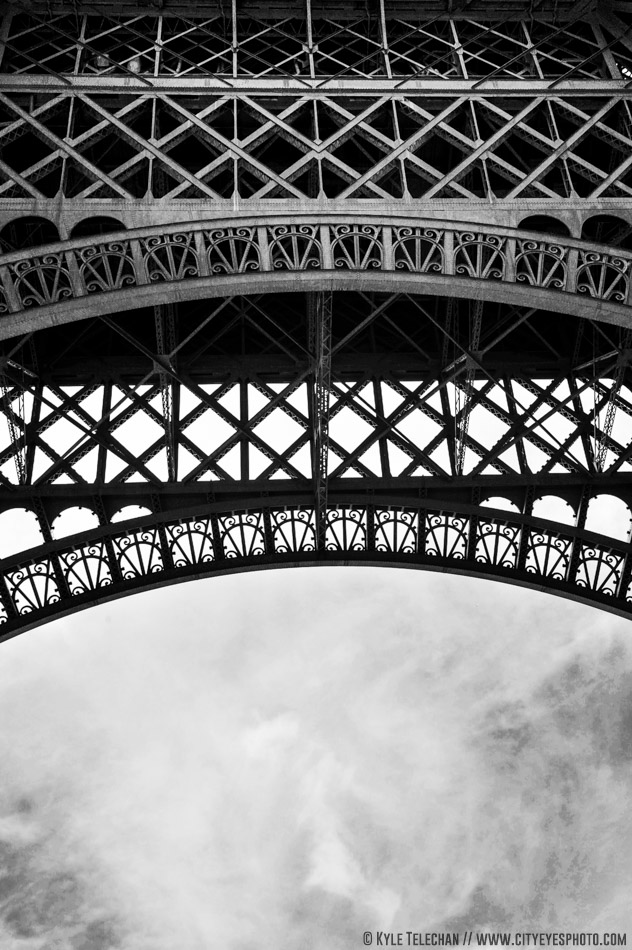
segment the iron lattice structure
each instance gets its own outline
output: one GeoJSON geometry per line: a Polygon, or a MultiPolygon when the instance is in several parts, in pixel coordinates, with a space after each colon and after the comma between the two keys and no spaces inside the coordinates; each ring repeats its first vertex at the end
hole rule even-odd
{"type": "Polygon", "coordinates": [[[0,639],[45,620],[126,592],[218,572],[313,563],[398,564],[481,575],[550,590],[627,615],[632,614],[632,556],[628,536],[632,481],[632,3],[453,0],[208,0],[204,3],[34,3],[5,5],[0,31],[0,519],[15,509],[31,513],[37,535],[0,559],[0,639]],[[617,498],[625,515],[614,532],[595,517],[602,494],[617,498]],[[77,508],[86,514],[82,524],[67,517],[77,508]]]}

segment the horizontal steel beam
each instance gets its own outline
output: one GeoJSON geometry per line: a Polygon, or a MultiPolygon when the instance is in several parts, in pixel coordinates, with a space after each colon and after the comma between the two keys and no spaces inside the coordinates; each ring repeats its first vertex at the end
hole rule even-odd
{"type": "Polygon", "coordinates": [[[118,94],[191,95],[202,93],[236,97],[256,94],[284,98],[300,96],[316,99],[331,95],[354,98],[361,94],[403,98],[412,94],[438,98],[468,96],[477,98],[496,96],[584,97],[588,96],[632,98],[632,90],[627,79],[571,78],[564,80],[531,78],[527,80],[501,78],[447,79],[440,77],[361,78],[352,76],[343,78],[319,77],[312,79],[293,77],[241,77],[192,75],[175,77],[143,75],[142,80],[135,76],[97,76],[64,74],[63,79],[40,74],[11,74],[0,74],[0,91],[9,93],[58,94],[86,93],[96,95],[118,94]]]}

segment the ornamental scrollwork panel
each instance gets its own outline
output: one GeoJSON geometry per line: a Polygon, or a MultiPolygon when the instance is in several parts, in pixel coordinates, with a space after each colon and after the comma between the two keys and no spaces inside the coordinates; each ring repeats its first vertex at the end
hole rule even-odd
{"type": "Polygon", "coordinates": [[[507,569],[511,569],[516,566],[520,541],[521,529],[519,525],[511,524],[504,524],[500,522],[480,520],[477,526],[475,552],[475,560],[479,563],[487,564],[507,569]]]}
{"type": "Polygon", "coordinates": [[[419,513],[413,510],[383,509],[375,509],[375,547],[376,551],[404,554],[414,554],[418,552],[419,536],[419,513]]]}
{"type": "Polygon", "coordinates": [[[628,295],[629,284],[630,262],[620,258],[601,253],[580,251],[576,282],[576,288],[577,292],[601,299],[610,300],[620,303],[625,303],[628,295]]]}
{"type": "Polygon", "coordinates": [[[108,586],[112,583],[112,577],[108,561],[106,548],[103,542],[96,543],[83,546],[61,554],[60,561],[71,595],[76,596],[108,586]]]}
{"type": "Polygon", "coordinates": [[[575,583],[580,587],[610,596],[616,595],[621,577],[624,560],[623,556],[599,546],[583,545],[575,579],[575,583]]]}
{"type": "Polygon", "coordinates": [[[454,269],[457,275],[478,279],[495,280],[501,280],[505,278],[506,264],[506,245],[507,239],[495,235],[470,232],[455,232],[454,269]]]}
{"type": "Polygon", "coordinates": [[[280,271],[305,272],[324,269],[401,271],[422,274],[449,274],[484,281],[513,281],[546,290],[575,292],[626,306],[630,298],[631,255],[623,250],[619,256],[575,243],[567,244],[516,236],[507,228],[496,234],[434,226],[430,223],[417,225],[358,223],[321,225],[310,221],[260,226],[253,224],[212,228],[200,224],[169,233],[138,235],[81,246],[76,242],[60,242],[60,250],[26,259],[8,260],[0,290],[0,313],[57,304],[71,298],[122,290],[137,285],[174,282],[206,277],[280,271]]]}
{"type": "Polygon", "coordinates": [[[559,581],[566,580],[570,563],[572,540],[547,531],[530,531],[525,568],[528,573],[559,581]]]}
{"type": "Polygon", "coordinates": [[[271,264],[274,270],[303,270],[320,269],[322,265],[322,249],[318,236],[318,227],[314,225],[281,225],[268,229],[271,264]]]}
{"type": "Polygon", "coordinates": [[[261,512],[254,513],[242,512],[219,517],[219,531],[224,557],[228,559],[253,557],[262,555],[266,552],[263,518],[261,512]]]}
{"type": "Polygon", "coordinates": [[[160,546],[158,531],[154,528],[150,528],[123,535],[113,539],[114,548],[123,580],[134,580],[162,571],[164,567],[160,546]]]}
{"type": "Polygon", "coordinates": [[[28,564],[6,574],[7,585],[17,613],[22,616],[43,609],[59,602],[61,598],[58,586],[55,579],[53,564],[46,559],[28,564]]]}
{"type": "Polygon", "coordinates": [[[146,273],[150,282],[176,281],[198,276],[199,271],[197,254],[195,249],[193,232],[183,232],[173,234],[152,236],[141,241],[143,248],[146,273]]]}
{"type": "Polygon", "coordinates": [[[428,513],[426,519],[425,554],[432,558],[437,557],[448,559],[465,560],[470,527],[469,519],[464,516],[457,515],[447,512],[428,513]]]}
{"type": "Polygon", "coordinates": [[[327,510],[327,516],[325,540],[325,547],[327,551],[349,552],[366,550],[367,532],[367,515],[365,509],[340,507],[327,510]]]}
{"type": "Polygon", "coordinates": [[[544,241],[518,239],[516,253],[516,281],[552,290],[565,290],[567,286],[568,266],[567,267],[568,249],[558,244],[550,244],[544,241]]]}
{"type": "Polygon", "coordinates": [[[274,549],[277,554],[299,553],[314,552],[316,548],[316,535],[313,509],[302,509],[290,510],[270,511],[274,549]]]}
{"type": "Polygon", "coordinates": [[[130,242],[126,241],[80,249],[77,253],[80,276],[86,293],[95,293],[119,290],[137,284],[137,278],[133,260],[131,255],[130,242]]]}
{"type": "Polygon", "coordinates": [[[427,227],[398,227],[393,229],[393,252],[395,269],[409,271],[417,273],[443,273],[445,268],[444,231],[427,227]]]}
{"type": "Polygon", "coordinates": [[[50,254],[42,257],[18,262],[11,267],[16,293],[24,308],[35,306],[44,306],[57,303],[62,300],[72,298],[73,290],[70,275],[66,264],[61,255],[57,254],[50,254]]]}
{"type": "Polygon", "coordinates": [[[247,272],[260,270],[261,266],[260,250],[257,241],[256,227],[239,227],[235,228],[210,230],[205,232],[209,268],[212,275],[242,274],[247,272]]]}
{"type": "Polygon", "coordinates": [[[382,230],[381,226],[349,224],[330,227],[333,263],[335,268],[359,270],[378,269],[383,266],[384,254],[382,239],[382,230]]]}
{"type": "Polygon", "coordinates": [[[320,556],[350,560],[369,551],[382,561],[430,566],[438,560],[461,571],[493,576],[517,574],[517,579],[540,578],[538,586],[573,588],[585,599],[603,605],[609,601],[622,612],[632,612],[632,589],[626,572],[626,555],[623,550],[614,550],[606,543],[596,543],[566,536],[555,530],[529,528],[516,521],[500,520],[481,514],[394,507],[338,505],[324,511],[325,550],[318,551],[315,508],[302,506],[233,512],[218,515],[192,516],[163,526],[142,526],[88,542],[69,542],[54,554],[4,569],[3,576],[6,591],[0,604],[0,625],[18,626],[72,607],[73,600],[100,600],[110,589],[120,594],[121,583],[131,591],[156,582],[165,570],[186,575],[217,572],[241,561],[251,565],[260,555],[276,555],[281,565],[301,553],[310,561],[320,556]]]}
{"type": "Polygon", "coordinates": [[[182,568],[193,565],[211,563],[215,558],[212,525],[210,519],[195,519],[172,525],[168,525],[166,529],[170,552],[175,568],[182,568]]]}

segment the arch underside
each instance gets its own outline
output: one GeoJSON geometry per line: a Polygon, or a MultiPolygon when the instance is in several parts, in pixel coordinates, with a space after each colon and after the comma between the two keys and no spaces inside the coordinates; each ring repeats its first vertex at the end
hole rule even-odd
{"type": "Polygon", "coordinates": [[[319,550],[315,508],[309,505],[257,506],[235,511],[208,508],[204,513],[182,513],[178,519],[137,521],[68,538],[3,562],[0,578],[0,640],[4,640],[41,623],[105,601],[171,583],[222,574],[271,568],[319,565],[396,566],[477,576],[537,589],[593,605],[624,616],[632,616],[632,556],[628,545],[585,531],[511,513],[463,506],[447,511],[436,505],[378,505],[348,501],[326,508],[324,545],[319,550]]]}
{"type": "MultiPolygon", "coordinates": [[[[0,512],[25,508],[37,517],[42,543],[0,560],[0,639],[106,599],[168,583],[227,572],[307,564],[385,564],[471,574],[542,589],[625,615],[632,611],[632,560],[626,540],[606,536],[586,520],[593,498],[608,492],[632,509],[632,380],[629,373],[630,337],[623,319],[604,322],[549,308],[545,290],[533,290],[527,302],[414,292],[396,271],[387,289],[358,288],[343,279],[334,292],[302,286],[286,271],[275,294],[246,272],[236,276],[235,294],[174,302],[157,296],[114,312],[108,305],[116,294],[98,294],[100,306],[77,323],[64,322],[9,336],[1,343],[0,512]],[[77,506],[90,510],[99,527],[62,537],[56,526],[61,515],[77,506]],[[537,512],[539,498],[560,498],[572,513],[572,526],[537,512]],[[116,520],[127,505],[139,505],[144,513],[134,520],[116,520]]],[[[550,297],[600,304],[588,296],[550,291],[550,297]]],[[[500,283],[488,277],[468,279],[493,287],[500,283]]],[[[628,304],[605,302],[626,316],[628,304]]]]}

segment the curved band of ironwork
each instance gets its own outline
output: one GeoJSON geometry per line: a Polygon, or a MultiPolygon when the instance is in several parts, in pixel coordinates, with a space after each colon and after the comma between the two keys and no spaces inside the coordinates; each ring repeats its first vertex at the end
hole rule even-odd
{"type": "Polygon", "coordinates": [[[127,593],[202,576],[271,567],[295,566],[319,563],[385,565],[389,564],[481,576],[544,590],[601,607],[624,616],[632,616],[632,549],[625,543],[544,520],[486,508],[446,508],[426,504],[406,507],[349,503],[332,505],[327,508],[324,550],[317,548],[314,508],[307,505],[253,507],[237,511],[212,511],[112,525],[52,543],[0,562],[0,640],[7,639],[42,622],[127,593]]]}
{"type": "Polygon", "coordinates": [[[323,287],[386,289],[454,296],[471,296],[533,304],[534,292],[542,308],[628,324],[632,295],[632,252],[576,240],[507,228],[393,217],[384,220],[374,216],[350,216],[344,224],[325,216],[304,215],[286,219],[258,218],[181,224],[168,230],[159,227],[118,233],[96,240],[78,239],[0,257],[0,336],[104,313],[104,294],[109,312],[138,308],[158,301],[295,288],[297,274],[305,290],[323,287]]]}

